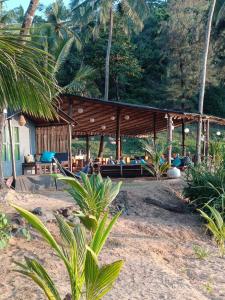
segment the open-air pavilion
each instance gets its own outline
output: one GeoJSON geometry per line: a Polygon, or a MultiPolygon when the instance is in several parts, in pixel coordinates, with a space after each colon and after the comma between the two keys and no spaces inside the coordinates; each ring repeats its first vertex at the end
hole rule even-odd
{"type": "MultiPolygon", "coordinates": [[[[100,149],[99,153],[101,154],[103,150],[103,136],[113,136],[116,140],[116,159],[121,158],[121,137],[139,137],[151,135],[155,143],[157,137],[157,133],[166,130],[168,139],[168,161],[171,162],[173,131],[174,127],[182,126],[182,152],[185,153],[185,124],[196,122],[198,122],[200,115],[196,113],[190,113],[173,110],[162,109],[141,105],[137,105],[112,101],[106,101],[90,98],[66,94],[61,95],[60,108],[72,118],[76,123],[72,129],[72,138],[79,137],[86,137],[87,153],[89,153],[89,137],[94,136],[101,136],[100,149]]],[[[209,142],[209,124],[213,123],[221,125],[225,125],[225,119],[213,116],[204,115],[202,116],[205,139],[205,155],[208,156],[209,142]]]]}

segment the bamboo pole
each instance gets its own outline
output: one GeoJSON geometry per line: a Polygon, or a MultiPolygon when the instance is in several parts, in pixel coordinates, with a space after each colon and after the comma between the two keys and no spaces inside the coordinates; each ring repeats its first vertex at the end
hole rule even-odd
{"type": "Polygon", "coordinates": [[[206,129],[205,144],[205,151],[206,159],[208,162],[209,156],[209,137],[210,125],[210,121],[208,120],[206,120],[206,129]]]}
{"type": "Polygon", "coordinates": [[[70,171],[72,171],[72,125],[70,124],[68,124],[68,160],[69,164],[68,166],[70,171]]]}
{"type": "Polygon", "coordinates": [[[103,134],[100,138],[99,150],[98,157],[101,158],[103,157],[104,145],[104,138],[103,134]]]}
{"type": "Polygon", "coordinates": [[[167,138],[168,142],[168,161],[169,165],[171,165],[172,157],[172,146],[173,132],[172,128],[173,124],[172,117],[171,115],[168,115],[168,130],[167,134],[168,134],[167,138]]]}
{"type": "Polygon", "coordinates": [[[90,136],[86,135],[86,162],[88,165],[90,158],[90,148],[89,137],[90,136]]]}
{"type": "Polygon", "coordinates": [[[155,147],[156,143],[157,135],[156,128],[156,121],[157,115],[158,114],[154,113],[153,118],[153,142],[155,147]]]}
{"type": "Polygon", "coordinates": [[[121,119],[120,117],[121,113],[120,109],[117,110],[116,125],[116,159],[118,160],[120,159],[121,149],[121,127],[120,129],[121,125],[121,119]]]}

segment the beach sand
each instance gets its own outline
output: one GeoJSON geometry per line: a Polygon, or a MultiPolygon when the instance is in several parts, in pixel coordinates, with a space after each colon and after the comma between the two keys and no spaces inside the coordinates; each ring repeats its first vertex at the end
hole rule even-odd
{"type": "MultiPolygon", "coordinates": [[[[219,257],[218,250],[210,236],[206,235],[198,214],[173,212],[145,202],[145,198],[153,195],[161,201],[161,195],[160,191],[166,187],[179,194],[183,183],[178,181],[166,181],[158,182],[145,179],[130,179],[124,181],[123,190],[127,191],[128,201],[128,214],[121,216],[104,248],[100,257],[101,264],[123,258],[125,262],[120,276],[112,290],[104,299],[121,300],[129,299],[152,300],[166,299],[175,300],[203,300],[207,299],[220,300],[225,299],[225,259],[219,257]],[[193,249],[196,244],[209,251],[209,255],[203,261],[197,258],[193,249]]],[[[41,300],[45,298],[42,292],[35,284],[14,271],[15,266],[12,260],[22,261],[24,255],[38,258],[52,276],[62,295],[62,299],[69,290],[68,278],[64,267],[50,248],[37,235],[29,242],[22,238],[13,238],[8,248],[0,252],[0,300],[41,300]]],[[[64,207],[72,206],[73,202],[66,192],[45,191],[40,194],[16,194],[12,191],[8,196],[11,201],[28,209],[33,209],[37,207],[42,207],[44,214],[43,220],[46,222],[52,218],[54,210],[64,207]]],[[[57,235],[56,224],[47,222],[48,228],[57,235]]],[[[7,207],[8,213],[12,212],[12,207],[7,207]]],[[[172,194],[162,201],[169,201],[172,194]]]]}

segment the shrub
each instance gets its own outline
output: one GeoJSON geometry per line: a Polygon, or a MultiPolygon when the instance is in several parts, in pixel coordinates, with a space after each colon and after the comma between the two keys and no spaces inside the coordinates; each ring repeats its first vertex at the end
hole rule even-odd
{"type": "Polygon", "coordinates": [[[8,244],[9,240],[11,236],[11,226],[8,219],[4,213],[0,213],[0,249],[1,249],[5,248],[8,244]]]}
{"type": "Polygon", "coordinates": [[[147,140],[148,141],[143,142],[143,147],[150,157],[151,162],[152,164],[152,168],[150,168],[146,166],[144,166],[146,170],[148,170],[151,174],[157,178],[157,180],[168,170],[169,166],[170,165],[166,162],[163,162],[162,159],[163,156],[166,151],[168,146],[164,146],[164,147],[159,144],[157,146],[156,144],[154,145],[151,141],[147,140]]]}
{"type": "Polygon", "coordinates": [[[189,198],[191,203],[195,208],[199,208],[207,211],[207,205],[211,204],[210,205],[214,207],[222,213],[224,213],[225,209],[225,170],[223,167],[219,168],[215,171],[211,170],[205,164],[189,168],[186,175],[187,179],[187,186],[185,187],[183,192],[185,197],[189,198]]]}

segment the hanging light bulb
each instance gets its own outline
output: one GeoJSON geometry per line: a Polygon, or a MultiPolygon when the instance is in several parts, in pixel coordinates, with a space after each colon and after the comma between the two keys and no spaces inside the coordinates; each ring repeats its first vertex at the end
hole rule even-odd
{"type": "Polygon", "coordinates": [[[105,124],[104,126],[103,124],[101,127],[102,130],[105,130],[106,128],[105,124]]]}
{"type": "Polygon", "coordinates": [[[125,115],[124,118],[125,120],[129,120],[130,118],[130,116],[129,115],[125,115]]]}
{"type": "Polygon", "coordinates": [[[172,125],[171,128],[173,131],[175,129],[174,125],[172,125]]]}
{"type": "Polygon", "coordinates": [[[18,123],[20,126],[24,126],[26,124],[26,120],[24,116],[25,115],[20,114],[22,115],[19,116],[18,123]]]}
{"type": "Polygon", "coordinates": [[[184,130],[185,134],[188,134],[190,132],[189,128],[185,128],[184,130]]]}
{"type": "Polygon", "coordinates": [[[217,136],[221,136],[221,132],[219,131],[217,131],[216,134],[217,136]]]}
{"type": "Polygon", "coordinates": [[[83,113],[84,109],[83,111],[83,108],[78,108],[78,112],[79,114],[83,113]]]}
{"type": "Polygon", "coordinates": [[[90,123],[94,123],[95,121],[95,119],[94,118],[90,118],[90,123]]]}
{"type": "Polygon", "coordinates": [[[115,120],[115,116],[111,116],[110,118],[113,122],[115,120]]]}

